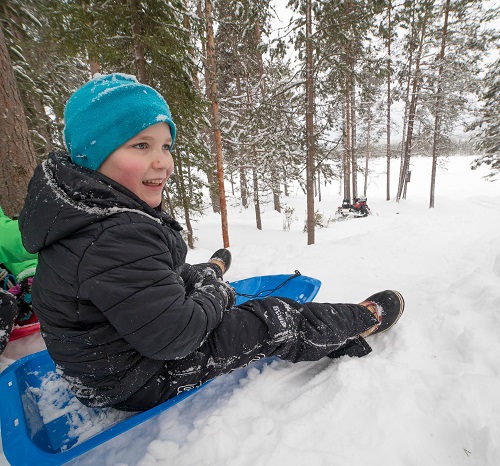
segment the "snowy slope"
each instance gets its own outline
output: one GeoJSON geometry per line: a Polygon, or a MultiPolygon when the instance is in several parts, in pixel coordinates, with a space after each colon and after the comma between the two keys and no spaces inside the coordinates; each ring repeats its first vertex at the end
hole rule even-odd
{"type": "MultiPolygon", "coordinates": [[[[332,224],[316,232],[316,245],[309,247],[303,229],[306,199],[300,190],[284,201],[297,215],[290,231],[282,231],[283,215],[273,212],[270,205],[264,206],[263,231],[254,229],[253,211],[230,207],[230,235],[233,264],[227,278],[235,281],[248,276],[299,271],[324,282],[316,301],[357,302],[382,289],[395,288],[405,296],[407,307],[399,325],[387,333],[369,339],[374,351],[363,359],[322,360],[315,363],[290,364],[279,361],[264,361],[219,379],[180,405],[80,458],[73,464],[130,465],[298,466],[303,464],[333,466],[389,465],[492,466],[500,465],[500,335],[500,182],[488,183],[481,178],[485,170],[470,171],[471,157],[449,158],[438,171],[435,209],[428,210],[430,159],[414,159],[407,200],[398,203],[385,201],[384,160],[373,163],[367,202],[376,216],[332,224]]],[[[189,252],[189,262],[205,261],[221,244],[219,218],[210,214],[199,220],[197,250],[189,252]]],[[[315,206],[326,218],[332,217],[341,198],[337,184],[322,188],[323,201],[315,206]]],[[[10,347],[5,354],[13,360],[23,351],[18,347],[10,347]]],[[[398,163],[394,162],[393,173],[398,172],[398,163]]],[[[2,355],[0,363],[9,361],[2,355]]]]}

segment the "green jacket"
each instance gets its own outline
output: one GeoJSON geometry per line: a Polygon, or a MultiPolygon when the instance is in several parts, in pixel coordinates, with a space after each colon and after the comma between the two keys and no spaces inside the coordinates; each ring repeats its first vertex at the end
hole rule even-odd
{"type": "Polygon", "coordinates": [[[28,253],[23,246],[17,220],[13,220],[6,216],[0,206],[0,263],[3,263],[8,270],[15,276],[18,283],[25,278],[33,276],[35,274],[37,263],[37,255],[28,253]]]}

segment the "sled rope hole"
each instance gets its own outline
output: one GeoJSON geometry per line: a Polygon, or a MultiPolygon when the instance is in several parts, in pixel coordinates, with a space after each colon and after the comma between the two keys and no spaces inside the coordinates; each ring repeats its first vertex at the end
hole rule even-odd
{"type": "Polygon", "coordinates": [[[294,273],[295,274],[291,275],[280,284],[274,288],[272,289],[266,289],[262,290],[256,294],[248,294],[236,292],[236,295],[239,296],[251,299],[257,298],[261,298],[266,297],[270,295],[274,292],[286,285],[288,282],[295,278],[302,275],[301,274],[297,269],[294,273]]]}

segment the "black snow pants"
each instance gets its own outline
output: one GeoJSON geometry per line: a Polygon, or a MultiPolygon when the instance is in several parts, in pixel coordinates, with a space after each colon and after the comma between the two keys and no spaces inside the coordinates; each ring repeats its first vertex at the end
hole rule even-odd
{"type": "Polygon", "coordinates": [[[301,304],[289,299],[269,297],[262,300],[249,301],[226,312],[222,320],[198,350],[179,360],[166,361],[160,370],[150,378],[146,384],[126,400],[115,405],[117,409],[132,411],[145,410],[155,406],[180,393],[198,386],[216,377],[230,372],[265,357],[275,356],[287,361],[293,362],[318,360],[326,356],[334,358],[345,355],[361,357],[369,353],[371,349],[359,335],[379,322],[366,307],[354,304],[309,303],[301,304]]]}
{"type": "Polygon", "coordinates": [[[15,296],[8,292],[0,289],[0,354],[2,354],[9,340],[13,327],[15,321],[18,315],[18,308],[15,296]]]}

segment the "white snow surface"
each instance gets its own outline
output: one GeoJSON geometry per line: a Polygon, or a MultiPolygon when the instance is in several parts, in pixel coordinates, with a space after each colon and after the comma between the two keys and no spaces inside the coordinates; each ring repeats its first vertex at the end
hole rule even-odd
{"type": "MultiPolygon", "coordinates": [[[[385,201],[385,160],[372,161],[368,190],[368,203],[374,216],[337,223],[316,231],[316,244],[309,247],[303,229],[306,210],[304,193],[297,188],[282,202],[296,211],[290,231],[283,231],[284,215],[273,211],[271,204],[263,205],[263,231],[256,230],[253,209],[241,210],[234,198],[228,197],[229,231],[233,261],[226,278],[234,281],[253,275],[292,273],[296,270],[323,281],[316,302],[359,302],[378,291],[390,288],[399,290],[406,299],[406,311],[397,325],[388,332],[368,338],[374,352],[361,359],[349,358],[294,364],[276,360],[265,360],[220,378],[173,408],[71,462],[76,465],[201,466],[303,466],[401,466],[439,465],[444,466],[495,466],[500,464],[500,205],[500,182],[485,182],[486,168],[470,171],[471,157],[459,156],[442,161],[438,170],[435,209],[428,209],[431,159],[415,157],[406,201],[385,201]]],[[[197,249],[189,252],[188,262],[205,262],[222,243],[219,216],[209,213],[196,223],[197,249]]],[[[38,336],[10,343],[0,361],[2,369],[16,358],[44,347],[38,336]]],[[[322,201],[315,206],[326,218],[332,217],[341,200],[338,182],[322,188],[322,201]]],[[[392,191],[400,164],[394,160],[392,191]]],[[[0,464],[8,464],[2,455],[0,464]]]]}

